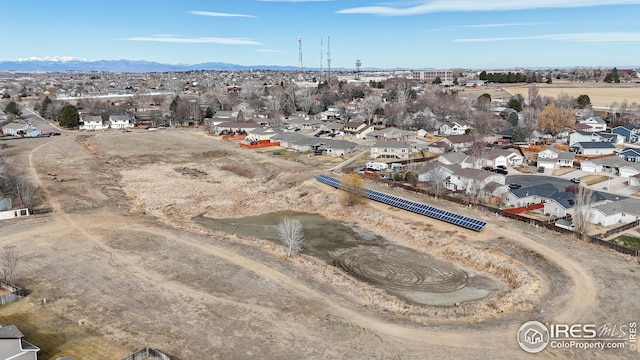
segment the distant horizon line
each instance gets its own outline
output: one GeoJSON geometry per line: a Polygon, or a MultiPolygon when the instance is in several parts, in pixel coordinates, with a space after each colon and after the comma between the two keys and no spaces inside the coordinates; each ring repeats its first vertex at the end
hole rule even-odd
{"type": "MultiPolygon", "coordinates": [[[[0,64],[5,63],[18,63],[22,64],[35,63],[40,63],[67,64],[112,62],[113,63],[122,62],[154,64],[166,66],[185,67],[196,67],[199,65],[207,65],[216,64],[240,67],[249,70],[253,68],[288,68],[292,71],[300,71],[299,67],[295,65],[258,64],[248,65],[217,61],[210,61],[195,63],[168,63],[151,60],[113,59],[108,59],[92,60],[85,58],[61,56],[54,56],[50,57],[36,57],[20,58],[16,60],[0,60],[0,64]]],[[[489,67],[463,67],[459,66],[445,67],[409,67],[405,66],[383,67],[373,66],[361,68],[359,72],[368,71],[397,71],[401,70],[430,71],[460,69],[475,71],[483,70],[487,71],[494,70],[501,71],[516,70],[544,70],[565,69],[580,68],[609,69],[616,68],[620,70],[640,70],[640,65],[566,65],[564,66],[521,66],[489,67]]],[[[301,71],[319,71],[328,72],[326,67],[304,67],[301,71]]],[[[340,71],[356,71],[355,67],[336,66],[333,70],[340,71]]],[[[1,71],[25,71],[16,69],[17,70],[0,70],[1,71]]]]}

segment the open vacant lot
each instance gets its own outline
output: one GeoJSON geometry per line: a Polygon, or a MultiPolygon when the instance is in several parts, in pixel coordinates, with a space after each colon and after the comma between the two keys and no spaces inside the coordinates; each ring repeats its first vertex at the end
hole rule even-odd
{"type": "MultiPolygon", "coordinates": [[[[285,160],[270,154],[247,150],[194,131],[65,134],[59,137],[5,142],[0,146],[7,162],[41,187],[41,202],[55,208],[51,214],[0,222],[0,246],[17,246],[25,256],[17,281],[31,292],[18,306],[0,308],[0,320],[24,321],[27,340],[57,336],[56,340],[45,342],[47,359],[68,355],[84,359],[120,359],[124,353],[147,345],[181,359],[461,359],[514,359],[524,355],[515,340],[517,330],[525,321],[622,324],[640,319],[635,295],[640,289],[637,260],[543,230],[464,207],[372,184],[368,186],[490,222],[484,232],[476,233],[370,201],[346,209],[338,200],[338,191],[313,180],[328,167],[317,160],[302,162],[303,157],[285,160]],[[279,211],[315,213],[371,231],[390,242],[496,280],[505,286],[484,299],[448,307],[411,305],[360,281],[336,267],[304,254],[287,259],[283,247],[255,236],[250,237],[204,228],[192,219],[200,215],[212,218],[239,218],[279,211]],[[82,319],[84,331],[71,331],[82,319]],[[32,317],[24,308],[37,308],[32,317]],[[99,347],[91,356],[92,343],[99,347]],[[40,302],[47,297],[46,308],[40,302]]],[[[585,358],[584,350],[546,350],[538,357],[585,358]]],[[[636,354],[615,350],[588,354],[592,357],[626,358],[636,354]]]]}

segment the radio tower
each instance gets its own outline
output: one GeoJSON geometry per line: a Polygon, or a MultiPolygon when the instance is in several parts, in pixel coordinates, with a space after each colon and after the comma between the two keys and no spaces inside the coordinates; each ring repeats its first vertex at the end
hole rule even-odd
{"type": "Polygon", "coordinates": [[[330,84],[331,76],[331,64],[330,45],[330,37],[328,37],[328,48],[327,55],[328,73],[328,81],[330,84]]]}
{"type": "Polygon", "coordinates": [[[361,61],[358,55],[358,58],[355,63],[356,67],[356,70],[355,79],[358,80],[360,79],[359,75],[360,71],[360,68],[362,64],[361,61]]]}
{"type": "Polygon", "coordinates": [[[302,43],[302,37],[300,36],[298,36],[299,50],[298,69],[298,71],[302,73],[303,71],[303,62],[302,43]]]}
{"type": "Polygon", "coordinates": [[[321,38],[321,43],[320,60],[319,78],[319,82],[321,82],[323,74],[323,38],[321,38]]]}

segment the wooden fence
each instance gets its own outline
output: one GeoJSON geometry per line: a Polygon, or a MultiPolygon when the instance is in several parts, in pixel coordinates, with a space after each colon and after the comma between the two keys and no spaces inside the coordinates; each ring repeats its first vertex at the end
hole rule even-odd
{"type": "Polygon", "coordinates": [[[609,236],[617,234],[640,225],[640,219],[629,223],[625,224],[619,227],[612,229],[609,230],[602,234],[602,237],[605,238],[609,237],[609,236]]]}
{"type": "Polygon", "coordinates": [[[25,295],[25,291],[21,288],[14,284],[1,280],[0,281],[0,288],[10,291],[9,293],[6,293],[0,296],[0,306],[22,299],[25,295]]]}
{"type": "MultiPolygon", "coordinates": [[[[640,251],[628,248],[602,239],[601,237],[607,237],[624,231],[640,225],[640,219],[633,222],[608,231],[603,234],[596,236],[592,236],[584,234],[580,234],[568,229],[561,228],[555,225],[556,220],[571,218],[569,216],[547,220],[537,219],[478,203],[474,203],[475,206],[494,213],[500,214],[501,216],[528,223],[535,226],[542,227],[553,231],[571,236],[575,238],[579,238],[587,242],[609,248],[618,252],[638,257],[640,257],[640,251]]],[[[406,183],[397,184],[393,181],[376,179],[378,181],[384,182],[393,187],[399,187],[406,190],[432,196],[460,204],[467,205],[472,203],[464,197],[458,197],[446,194],[437,194],[421,189],[417,189],[406,183]]]]}
{"type": "Polygon", "coordinates": [[[123,360],[173,360],[169,356],[157,350],[147,347],[139,350],[122,359],[123,360]]]}

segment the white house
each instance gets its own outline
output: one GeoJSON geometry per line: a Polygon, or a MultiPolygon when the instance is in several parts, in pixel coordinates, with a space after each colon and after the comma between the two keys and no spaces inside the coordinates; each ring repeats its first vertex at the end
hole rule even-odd
{"type": "Polygon", "coordinates": [[[618,223],[630,223],[640,218],[640,200],[635,198],[630,197],[625,199],[606,203],[595,206],[591,209],[591,222],[594,224],[598,224],[602,226],[609,226],[618,223]]]}
{"type": "Polygon", "coordinates": [[[614,144],[620,144],[624,142],[624,138],[616,134],[600,132],[580,131],[575,131],[569,134],[569,146],[573,146],[575,144],[579,142],[610,142],[614,144]]]}
{"type": "Polygon", "coordinates": [[[24,124],[14,123],[12,122],[2,127],[3,134],[17,136],[19,132],[25,133],[29,128],[28,124],[24,124]]]}
{"type": "Polygon", "coordinates": [[[556,169],[562,167],[572,167],[575,157],[574,153],[565,151],[561,151],[553,147],[548,147],[538,152],[537,157],[537,163],[538,167],[548,168],[552,169],[556,169]]]}
{"type": "Polygon", "coordinates": [[[610,142],[577,142],[570,147],[572,151],[579,155],[593,156],[594,155],[613,155],[616,149],[615,145],[610,142]]]}
{"type": "Polygon", "coordinates": [[[457,170],[461,169],[461,166],[457,164],[444,164],[438,161],[433,160],[422,166],[415,171],[418,175],[418,181],[423,182],[429,182],[436,179],[444,181],[452,175],[457,170]]]}
{"type": "Polygon", "coordinates": [[[483,189],[491,182],[503,185],[505,184],[505,178],[503,175],[484,170],[468,168],[464,168],[456,171],[449,177],[449,182],[445,185],[448,190],[455,191],[464,191],[468,194],[474,194],[472,193],[480,194],[483,189]]]}
{"type": "Polygon", "coordinates": [[[464,121],[450,121],[452,122],[442,124],[439,129],[439,133],[443,135],[462,135],[466,134],[467,130],[471,130],[471,125],[464,121]]]}
{"type": "Polygon", "coordinates": [[[101,116],[85,115],[82,119],[82,124],[78,127],[82,130],[101,130],[105,129],[105,126],[103,120],[101,116]]]}
{"type": "Polygon", "coordinates": [[[410,145],[403,141],[377,141],[370,149],[370,157],[375,159],[379,158],[402,159],[409,159],[411,155],[411,145],[410,145]]]}
{"type": "Polygon", "coordinates": [[[129,115],[110,115],[109,118],[110,127],[113,129],[121,129],[130,128],[134,127],[133,121],[129,115]]]}
{"type": "Polygon", "coordinates": [[[607,127],[606,123],[601,117],[596,115],[597,116],[591,116],[585,119],[579,120],[579,123],[585,125],[589,126],[591,129],[591,131],[606,131],[607,127]]]}

